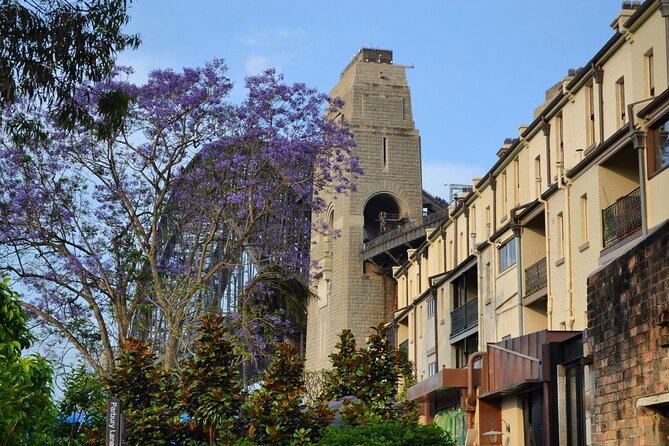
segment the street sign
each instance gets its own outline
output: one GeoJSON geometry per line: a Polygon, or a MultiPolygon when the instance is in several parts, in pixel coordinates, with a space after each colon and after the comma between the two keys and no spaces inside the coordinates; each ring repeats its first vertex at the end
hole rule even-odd
{"type": "Polygon", "coordinates": [[[105,441],[105,446],[122,446],[122,429],[123,425],[122,420],[122,404],[120,399],[109,399],[107,407],[106,432],[105,441]]]}

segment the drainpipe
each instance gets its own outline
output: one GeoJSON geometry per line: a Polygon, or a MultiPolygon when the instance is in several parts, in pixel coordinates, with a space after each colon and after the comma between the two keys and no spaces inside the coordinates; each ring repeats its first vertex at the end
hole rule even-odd
{"type": "Polygon", "coordinates": [[[550,135],[550,131],[551,127],[550,123],[546,122],[542,116],[543,123],[542,128],[543,134],[545,137],[545,144],[546,162],[547,184],[550,186],[552,182],[551,170],[551,166],[550,135]]]}
{"type": "Polygon", "coordinates": [[[654,100],[656,98],[653,97],[634,102],[627,105],[628,109],[629,123],[630,137],[638,154],[638,162],[640,193],[641,217],[642,236],[646,235],[648,230],[646,210],[647,206],[646,200],[646,181],[645,158],[645,132],[640,130],[636,130],[635,125],[633,108],[636,105],[654,100]]]}
{"type": "Polygon", "coordinates": [[[474,429],[474,417],[476,410],[476,396],[473,383],[473,368],[474,362],[487,354],[486,352],[479,351],[471,354],[468,359],[467,368],[467,378],[468,382],[467,395],[465,402],[465,409],[467,413],[467,429],[474,429]]]}
{"type": "Polygon", "coordinates": [[[567,324],[568,330],[573,330],[575,321],[573,299],[573,266],[572,243],[571,231],[572,227],[570,217],[570,213],[571,199],[570,195],[571,191],[571,182],[568,182],[565,192],[565,198],[566,202],[565,206],[563,224],[563,231],[565,231],[564,245],[566,248],[565,254],[567,263],[568,288],[567,292],[568,302],[568,319],[567,324]]]}
{"type": "Polygon", "coordinates": [[[514,212],[512,212],[513,220],[511,227],[515,238],[514,242],[516,246],[517,287],[517,297],[518,319],[518,326],[519,332],[518,336],[522,336],[524,332],[523,321],[523,314],[522,297],[523,293],[522,274],[522,264],[521,241],[520,237],[521,233],[521,226],[517,220],[514,212]]]}
{"type": "Polygon", "coordinates": [[[447,259],[448,254],[447,245],[446,231],[444,226],[443,223],[440,229],[442,243],[443,269],[445,271],[447,271],[448,261],[448,257],[447,259]]]}
{"type": "Polygon", "coordinates": [[[602,68],[593,64],[595,82],[598,86],[599,106],[599,143],[601,144],[604,140],[604,112],[603,89],[603,82],[604,72],[602,68]]]}
{"type": "MultiPolygon", "coordinates": [[[[550,215],[548,202],[539,195],[538,201],[544,205],[544,215],[545,223],[544,221],[545,241],[546,261],[547,283],[547,307],[546,311],[547,321],[547,329],[552,331],[552,320],[553,306],[552,289],[550,261],[550,230],[549,219],[550,215]]],[[[563,188],[563,165],[558,160],[557,164],[558,184],[558,189],[563,188]]]]}
{"type": "Polygon", "coordinates": [[[413,305],[413,338],[414,362],[413,360],[416,380],[418,380],[417,358],[417,347],[418,343],[417,338],[417,315],[418,307],[415,305],[413,305]]]}
{"type": "Polygon", "coordinates": [[[490,182],[490,186],[493,192],[492,215],[493,222],[492,223],[492,229],[491,234],[495,233],[497,229],[497,203],[496,182],[496,178],[491,178],[490,182]]]}
{"type": "Polygon", "coordinates": [[[510,210],[511,220],[512,221],[511,228],[513,232],[515,240],[516,249],[517,287],[517,298],[518,316],[519,336],[522,336],[524,332],[523,321],[523,316],[522,295],[523,291],[522,280],[522,258],[520,234],[521,234],[521,226],[516,215],[518,211],[528,207],[532,202],[515,206],[510,210]]]}
{"type": "Polygon", "coordinates": [[[458,264],[458,248],[459,250],[458,243],[459,236],[458,231],[458,218],[456,217],[455,216],[453,226],[454,224],[453,253],[453,267],[457,266],[458,264]]]}
{"type": "MultiPolygon", "coordinates": [[[[465,239],[466,237],[466,252],[464,258],[467,258],[470,254],[470,230],[469,211],[469,207],[465,206],[464,211],[463,211],[465,216],[466,222],[465,239]]],[[[463,205],[464,207],[464,202],[463,205]]]]}
{"type": "Polygon", "coordinates": [[[437,368],[439,368],[439,332],[438,328],[439,324],[438,320],[439,318],[439,308],[438,293],[436,288],[431,286],[432,298],[434,302],[434,317],[433,315],[434,323],[434,340],[435,356],[435,360],[437,368]]]}

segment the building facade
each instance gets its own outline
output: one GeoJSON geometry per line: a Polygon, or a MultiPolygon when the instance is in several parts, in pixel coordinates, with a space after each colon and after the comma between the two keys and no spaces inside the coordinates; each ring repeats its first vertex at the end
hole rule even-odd
{"type": "Polygon", "coordinates": [[[391,319],[395,306],[395,285],[391,275],[383,272],[383,265],[363,257],[364,243],[403,227],[421,224],[423,219],[420,150],[420,139],[412,118],[411,98],[404,66],[393,64],[392,51],[364,48],[357,54],[343,72],[339,82],[329,94],[333,97],[339,97],[345,101],[341,116],[331,117],[348,121],[354,134],[357,154],[364,173],[356,183],[357,189],[344,196],[324,197],[330,203],[326,213],[316,217],[328,225],[327,231],[315,233],[311,258],[320,265],[314,272],[314,290],[318,297],[311,302],[308,309],[306,360],[307,369],[316,370],[330,366],[328,356],[335,348],[338,334],[345,328],[349,328],[357,338],[362,340],[372,332],[370,327],[391,319]]]}
{"type": "MultiPolygon", "coordinates": [[[[506,140],[498,152],[499,159],[482,177],[473,179],[472,190],[452,202],[448,217],[430,230],[424,243],[408,252],[408,260],[392,272],[397,284],[397,308],[392,321],[397,333],[397,342],[414,362],[418,384],[409,390],[409,397],[422,403],[424,422],[445,417],[462,417],[466,429],[456,435],[468,444],[501,444],[506,436],[515,445],[669,444],[664,432],[666,411],[653,412],[657,428],[652,435],[642,428],[624,430],[626,417],[602,413],[603,396],[596,389],[614,379],[608,374],[622,373],[599,364],[596,374],[593,366],[593,341],[588,329],[603,325],[598,313],[603,297],[588,299],[588,280],[609,280],[600,270],[634,247],[643,243],[669,219],[669,80],[669,1],[648,0],[640,4],[626,2],[612,24],[613,35],[582,69],[572,70],[546,93],[546,102],[536,109],[533,122],[519,127],[518,136],[506,140]]],[[[666,408],[667,387],[646,385],[642,398],[666,408]]],[[[660,322],[668,303],[666,291],[653,319],[660,322]]],[[[656,356],[666,358],[669,351],[655,340],[656,356]]],[[[662,358],[653,370],[669,366],[662,358]]],[[[598,333],[596,343],[607,342],[598,333]]],[[[620,342],[629,334],[619,332],[620,342]]]]}

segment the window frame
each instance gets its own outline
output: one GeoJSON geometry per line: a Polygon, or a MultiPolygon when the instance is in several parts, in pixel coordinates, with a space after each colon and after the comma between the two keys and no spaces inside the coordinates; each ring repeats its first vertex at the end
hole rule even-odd
{"type": "Polygon", "coordinates": [[[497,250],[498,264],[498,274],[504,273],[517,264],[517,253],[516,242],[515,237],[512,236],[500,245],[497,250]],[[508,255],[512,252],[513,256],[508,255]],[[507,264],[506,261],[511,262],[507,264]]]}
{"type": "Polygon", "coordinates": [[[436,310],[436,299],[432,296],[427,302],[427,318],[429,319],[435,316],[436,310]]]}
{"type": "Polygon", "coordinates": [[[649,179],[661,172],[665,170],[669,167],[669,114],[667,114],[647,128],[647,145],[646,149],[647,155],[647,168],[649,179]],[[666,153],[666,162],[662,164],[663,152],[666,153]],[[661,143],[661,135],[663,132],[666,136],[664,138],[664,144],[661,143]],[[660,131],[661,128],[665,128],[664,132],[660,131]]]}

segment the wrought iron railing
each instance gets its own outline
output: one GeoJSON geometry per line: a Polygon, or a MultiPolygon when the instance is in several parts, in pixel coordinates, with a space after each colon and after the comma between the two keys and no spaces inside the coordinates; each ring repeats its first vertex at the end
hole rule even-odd
{"type": "Polygon", "coordinates": [[[613,204],[602,211],[602,222],[603,244],[604,249],[616,244],[630,235],[641,227],[641,212],[640,189],[638,188],[628,194],[620,198],[613,204]]]}
{"type": "Polygon", "coordinates": [[[525,269],[525,296],[529,295],[547,286],[547,277],[546,258],[542,258],[542,259],[525,269]]]}
{"type": "Polygon", "coordinates": [[[475,298],[458,307],[451,312],[451,337],[477,325],[478,325],[478,298],[475,298]]]}

